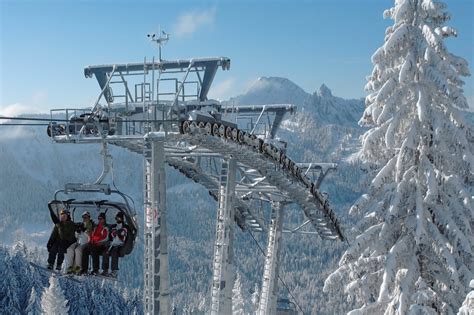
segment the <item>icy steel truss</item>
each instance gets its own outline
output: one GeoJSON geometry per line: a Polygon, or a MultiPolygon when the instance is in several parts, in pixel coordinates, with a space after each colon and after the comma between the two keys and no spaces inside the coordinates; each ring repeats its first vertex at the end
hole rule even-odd
{"type": "Polygon", "coordinates": [[[233,278],[234,274],[233,265],[234,261],[233,244],[234,226],[233,222],[234,214],[234,208],[232,205],[232,199],[234,198],[235,186],[236,162],[233,158],[222,160],[220,175],[216,230],[216,236],[214,248],[213,269],[213,276],[211,292],[211,315],[226,314],[232,314],[232,300],[233,278]]]}
{"type": "Polygon", "coordinates": [[[268,235],[267,248],[265,258],[264,270],[262,284],[261,295],[259,303],[258,314],[260,315],[271,314],[275,314],[276,312],[278,293],[277,288],[278,280],[279,262],[281,243],[283,216],[283,203],[279,202],[272,202],[271,220],[268,235]]]}

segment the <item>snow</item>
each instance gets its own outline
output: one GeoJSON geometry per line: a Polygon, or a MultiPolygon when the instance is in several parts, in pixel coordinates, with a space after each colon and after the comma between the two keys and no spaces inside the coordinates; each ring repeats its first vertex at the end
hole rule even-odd
{"type": "Polygon", "coordinates": [[[366,109],[360,123],[372,127],[362,137],[362,148],[358,155],[374,176],[369,189],[350,209],[350,214],[357,216],[356,237],[344,254],[337,268],[327,279],[324,287],[327,292],[345,292],[350,300],[355,302],[351,314],[382,313],[387,310],[386,314],[418,314],[455,313],[468,289],[466,282],[472,279],[474,243],[472,235],[474,220],[471,201],[474,193],[472,165],[474,146],[470,140],[472,124],[469,128],[457,109],[465,107],[465,98],[462,92],[463,82],[461,78],[467,73],[464,61],[460,59],[463,66],[457,67],[458,57],[448,53],[443,38],[457,35],[454,30],[443,24],[450,19],[443,3],[424,0],[421,6],[411,0],[397,0],[393,8],[385,11],[384,16],[394,19],[394,25],[387,28],[384,45],[372,55],[374,68],[366,86],[370,94],[366,98],[366,109]],[[385,257],[385,263],[370,272],[359,267],[370,257],[385,257]]]}
{"type": "Polygon", "coordinates": [[[474,314],[474,279],[470,281],[470,288],[472,289],[467,295],[464,301],[457,314],[460,315],[470,315],[474,314]]]}
{"type": "Polygon", "coordinates": [[[45,314],[67,314],[69,311],[68,301],[65,299],[63,291],[60,286],[58,281],[56,277],[52,275],[50,278],[50,286],[44,292],[42,296],[41,302],[42,310],[45,314]]]}
{"type": "Polygon", "coordinates": [[[290,132],[297,132],[300,130],[299,126],[299,122],[287,119],[281,122],[280,128],[290,132]]]}

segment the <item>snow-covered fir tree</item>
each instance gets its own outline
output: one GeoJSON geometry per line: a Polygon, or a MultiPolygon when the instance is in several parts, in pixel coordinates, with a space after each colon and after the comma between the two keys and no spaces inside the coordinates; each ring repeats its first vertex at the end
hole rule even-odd
{"type": "Polygon", "coordinates": [[[6,314],[21,313],[21,307],[20,298],[17,293],[20,291],[20,286],[15,275],[15,270],[11,263],[11,258],[7,248],[0,244],[0,314],[6,314]]]}
{"type": "Polygon", "coordinates": [[[57,315],[68,314],[69,310],[68,302],[65,297],[63,291],[60,286],[57,278],[52,275],[49,280],[50,286],[44,291],[42,296],[41,303],[43,314],[53,315],[57,315]]]}
{"type": "Polygon", "coordinates": [[[40,315],[42,309],[41,304],[41,300],[37,293],[34,286],[33,288],[32,286],[30,297],[28,303],[28,305],[25,311],[28,315],[40,315]]]}
{"type": "Polygon", "coordinates": [[[199,303],[197,308],[199,312],[204,313],[206,313],[206,306],[207,304],[206,295],[205,295],[201,293],[199,299],[199,303]]]}
{"type": "Polygon", "coordinates": [[[252,294],[251,295],[251,300],[252,314],[253,314],[257,313],[259,306],[260,297],[259,294],[259,288],[257,283],[255,283],[254,290],[252,294]]]}
{"type": "Polygon", "coordinates": [[[444,3],[432,0],[396,0],[394,7],[384,12],[384,17],[394,19],[394,24],[386,29],[385,43],[372,56],[374,68],[365,88],[371,93],[366,97],[366,109],[360,123],[372,127],[364,134],[360,157],[376,174],[368,191],[352,207],[349,213],[361,216],[356,238],[340,260],[338,269],[329,276],[325,283],[325,291],[343,292],[357,308],[350,314],[455,314],[468,290],[468,283],[473,276],[474,264],[474,206],[473,201],[474,163],[471,127],[465,124],[460,110],[468,106],[463,94],[461,77],[470,75],[466,60],[448,52],[443,39],[457,35],[456,30],[444,24],[451,18],[444,3]]]}
{"type": "Polygon", "coordinates": [[[232,311],[233,315],[244,315],[245,313],[245,307],[243,295],[242,290],[241,280],[240,273],[237,273],[237,275],[234,283],[232,300],[232,311]]]}
{"type": "Polygon", "coordinates": [[[460,309],[459,310],[458,315],[470,315],[474,314],[474,279],[470,281],[470,286],[471,290],[467,295],[460,309]]]}

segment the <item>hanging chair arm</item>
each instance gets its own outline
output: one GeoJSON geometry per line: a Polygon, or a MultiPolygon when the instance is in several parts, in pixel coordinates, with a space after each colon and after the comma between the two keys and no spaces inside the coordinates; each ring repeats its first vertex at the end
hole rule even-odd
{"type": "Polygon", "coordinates": [[[103,169],[101,174],[98,179],[93,183],[96,184],[100,184],[110,171],[111,167],[111,156],[108,152],[107,143],[108,142],[104,141],[102,143],[102,149],[101,154],[103,157],[103,169]]]}

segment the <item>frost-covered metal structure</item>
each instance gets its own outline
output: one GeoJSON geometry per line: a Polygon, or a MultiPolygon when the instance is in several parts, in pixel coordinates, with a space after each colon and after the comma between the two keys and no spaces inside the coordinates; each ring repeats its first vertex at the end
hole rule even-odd
{"type": "Polygon", "coordinates": [[[297,110],[292,104],[228,106],[207,97],[217,70],[230,70],[230,58],[223,57],[168,61],[159,59],[137,63],[88,66],[84,70],[85,77],[97,79],[101,91],[93,107],[88,109],[66,109],[52,110],[48,133],[57,143],[106,143],[122,147],[144,156],[144,305],[146,314],[171,314],[169,284],[166,209],[165,164],[169,165],[206,188],[217,201],[216,237],[214,247],[211,310],[211,314],[230,314],[232,309],[232,290],[234,279],[233,233],[235,225],[244,230],[269,233],[259,314],[275,313],[277,302],[278,261],[285,203],[297,203],[308,219],[297,228],[288,232],[298,232],[304,225],[311,224],[322,239],[344,240],[337,218],[330,207],[326,196],[319,191],[319,185],[329,169],[334,168],[332,164],[308,164],[297,163],[289,157],[285,143],[276,140],[275,135],[284,116],[297,110]],[[262,203],[271,203],[271,217],[266,220],[262,208],[256,205],[262,203]]]}

